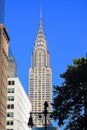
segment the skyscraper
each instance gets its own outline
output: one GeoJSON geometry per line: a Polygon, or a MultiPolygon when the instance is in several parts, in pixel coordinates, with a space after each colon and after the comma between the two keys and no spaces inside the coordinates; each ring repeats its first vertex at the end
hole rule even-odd
{"type": "MultiPolygon", "coordinates": [[[[48,110],[49,111],[51,112],[52,110],[52,106],[50,104],[52,101],[52,71],[50,65],[50,57],[47,46],[46,40],[43,29],[42,21],[42,17],[40,17],[40,24],[38,33],[36,39],[34,47],[34,50],[32,54],[32,65],[30,69],[29,70],[29,96],[32,106],[32,112],[43,112],[44,106],[44,102],[47,101],[49,105],[48,110]]],[[[34,123],[36,127],[43,127],[44,122],[42,118],[40,119],[38,119],[34,114],[34,123]]],[[[51,124],[51,120],[47,120],[47,124],[51,124]]]]}
{"type": "Polygon", "coordinates": [[[6,108],[7,94],[7,86],[8,72],[8,46],[9,38],[6,28],[5,29],[3,24],[0,24],[0,130],[6,130],[6,108]]]}

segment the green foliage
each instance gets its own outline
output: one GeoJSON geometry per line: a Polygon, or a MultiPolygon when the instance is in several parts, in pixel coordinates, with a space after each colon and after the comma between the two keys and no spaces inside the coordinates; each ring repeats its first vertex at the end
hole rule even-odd
{"type": "Polygon", "coordinates": [[[54,93],[53,106],[54,110],[53,112],[53,116],[55,120],[59,119],[59,125],[66,123],[67,125],[65,130],[80,130],[84,128],[87,129],[87,123],[84,122],[87,122],[87,59],[83,58],[80,59],[74,59],[73,61],[73,65],[69,65],[65,73],[61,74],[60,77],[61,77],[65,80],[64,81],[61,86],[54,86],[54,93]]]}

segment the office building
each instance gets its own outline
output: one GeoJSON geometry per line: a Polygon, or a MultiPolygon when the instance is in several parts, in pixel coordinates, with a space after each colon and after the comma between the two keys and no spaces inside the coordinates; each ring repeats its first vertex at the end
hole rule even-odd
{"type": "MultiPolygon", "coordinates": [[[[52,112],[52,106],[50,105],[52,101],[52,71],[50,65],[50,55],[48,51],[46,39],[44,34],[42,22],[42,18],[40,18],[40,23],[38,32],[34,46],[34,50],[32,54],[32,65],[30,69],[29,70],[29,98],[31,102],[32,106],[32,112],[37,112],[35,113],[42,112],[43,112],[44,108],[44,102],[47,101],[49,105],[48,110],[50,112],[52,112]]],[[[34,123],[36,127],[43,127],[44,125],[44,117],[39,119],[36,114],[32,115],[34,116],[33,121],[34,119],[34,123]]],[[[47,123],[48,125],[51,124],[51,119],[49,119],[51,118],[47,119],[47,123]]]]}
{"type": "Polygon", "coordinates": [[[27,124],[28,124],[29,116],[29,114],[31,110],[31,104],[29,100],[27,95],[26,94],[24,89],[18,77],[13,77],[15,78],[8,78],[8,88],[7,93],[8,91],[7,98],[7,113],[6,126],[6,130],[29,130],[32,128],[29,128],[27,124]]]}
{"type": "Polygon", "coordinates": [[[9,37],[6,29],[3,24],[0,24],[0,130],[6,130],[6,107],[7,93],[7,87],[8,73],[8,47],[9,37]]]}

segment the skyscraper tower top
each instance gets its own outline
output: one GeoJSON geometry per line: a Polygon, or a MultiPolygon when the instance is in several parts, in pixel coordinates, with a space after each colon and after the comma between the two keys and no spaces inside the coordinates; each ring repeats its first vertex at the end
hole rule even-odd
{"type": "Polygon", "coordinates": [[[35,43],[34,49],[39,49],[37,48],[42,47],[46,49],[47,49],[46,39],[44,34],[42,22],[42,18],[40,18],[40,23],[38,32],[35,43]]]}
{"type": "Polygon", "coordinates": [[[47,45],[46,38],[44,34],[43,24],[42,17],[42,6],[41,4],[40,15],[40,22],[38,31],[35,42],[34,49],[34,50],[41,49],[39,48],[44,49],[48,51],[47,45]]]}
{"type": "Polygon", "coordinates": [[[0,24],[4,24],[4,20],[5,8],[5,0],[0,0],[0,24]]]}

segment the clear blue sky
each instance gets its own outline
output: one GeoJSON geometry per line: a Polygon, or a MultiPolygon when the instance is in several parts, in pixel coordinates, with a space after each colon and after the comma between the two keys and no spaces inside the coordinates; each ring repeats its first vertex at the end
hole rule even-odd
{"type": "MultiPolygon", "coordinates": [[[[62,73],[66,71],[67,65],[72,64],[72,59],[76,58],[85,57],[87,50],[87,0],[51,0],[42,0],[42,14],[44,31],[46,38],[48,46],[48,49],[50,53],[51,64],[53,75],[53,85],[57,85],[61,84],[62,80],[59,76],[61,72],[62,73]]],[[[27,93],[28,89],[28,69],[30,68],[31,64],[31,60],[32,52],[34,48],[35,39],[39,28],[40,12],[41,0],[6,0],[5,7],[5,25],[8,29],[9,34],[11,41],[10,39],[10,44],[9,44],[15,58],[18,65],[18,75],[27,93]]]]}

